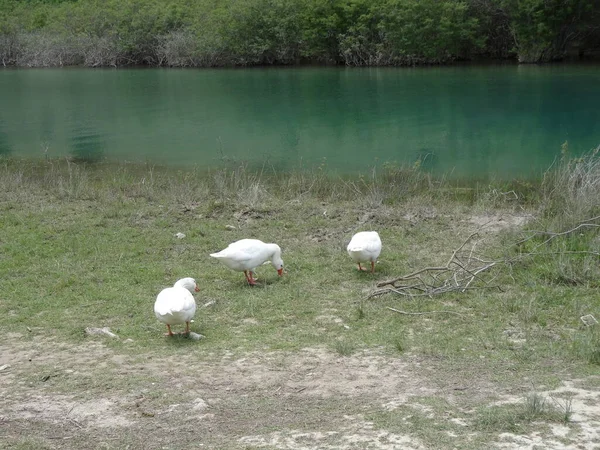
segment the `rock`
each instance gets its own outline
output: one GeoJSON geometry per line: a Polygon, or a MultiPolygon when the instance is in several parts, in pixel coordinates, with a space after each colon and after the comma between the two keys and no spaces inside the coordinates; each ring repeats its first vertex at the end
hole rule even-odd
{"type": "Polygon", "coordinates": [[[187,236],[183,233],[179,232],[174,235],[174,236],[179,239],[182,239],[186,237],[187,236]]]}
{"type": "Polygon", "coordinates": [[[200,398],[196,398],[193,402],[192,410],[203,410],[207,408],[208,406],[208,404],[204,400],[200,398]]]}
{"type": "Polygon", "coordinates": [[[594,316],[590,314],[586,314],[588,315],[581,316],[580,319],[586,326],[590,326],[598,324],[598,322],[594,316]]]}
{"type": "Polygon", "coordinates": [[[108,327],[98,328],[90,327],[85,328],[85,333],[89,335],[104,335],[108,336],[112,338],[119,338],[116,334],[112,333],[108,327]]]}
{"type": "Polygon", "coordinates": [[[189,333],[188,337],[193,340],[199,340],[205,337],[206,336],[193,332],[189,332],[189,333]]]}

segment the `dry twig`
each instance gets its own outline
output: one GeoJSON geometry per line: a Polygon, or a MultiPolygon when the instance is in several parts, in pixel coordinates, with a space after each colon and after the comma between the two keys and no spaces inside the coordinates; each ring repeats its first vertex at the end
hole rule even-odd
{"type": "Polygon", "coordinates": [[[507,265],[514,263],[527,257],[543,254],[548,255],[554,254],[599,256],[600,252],[588,251],[564,251],[560,252],[550,251],[546,252],[538,250],[557,237],[568,235],[584,228],[599,228],[600,224],[592,223],[600,219],[600,215],[587,220],[568,230],[561,232],[537,232],[514,244],[520,245],[536,237],[543,236],[549,236],[529,252],[520,254],[510,259],[491,260],[476,252],[476,248],[480,241],[473,241],[478,233],[472,233],[452,254],[444,266],[426,267],[405,275],[381,282],[377,284],[378,289],[374,290],[367,298],[371,298],[390,293],[411,297],[431,296],[453,292],[462,292],[475,289],[502,289],[497,285],[492,285],[493,278],[482,276],[489,273],[491,269],[502,264],[507,265]],[[471,242],[470,248],[464,248],[471,242]]]}
{"type": "Polygon", "coordinates": [[[406,315],[420,315],[431,314],[440,313],[453,314],[461,316],[463,316],[464,315],[457,312],[451,311],[437,311],[417,312],[408,312],[399,310],[391,307],[387,307],[387,309],[388,309],[395,312],[406,315]]]}
{"type": "Polygon", "coordinates": [[[470,289],[500,289],[500,286],[493,286],[483,280],[480,275],[495,266],[500,261],[491,261],[477,254],[476,249],[478,242],[472,242],[479,233],[473,233],[454,251],[445,265],[437,267],[427,267],[400,277],[378,283],[379,288],[370,294],[368,298],[371,298],[388,293],[394,293],[410,297],[431,296],[456,291],[463,292],[470,289]],[[471,286],[475,280],[482,280],[484,285],[475,287],[471,286]],[[471,247],[465,250],[465,246],[472,241],[471,247]]]}

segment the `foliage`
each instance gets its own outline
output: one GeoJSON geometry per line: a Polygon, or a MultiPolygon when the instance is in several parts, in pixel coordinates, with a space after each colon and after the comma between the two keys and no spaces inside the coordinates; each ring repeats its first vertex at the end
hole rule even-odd
{"type": "Polygon", "coordinates": [[[563,58],[569,45],[587,38],[591,35],[598,36],[599,28],[597,24],[600,17],[600,2],[596,0],[503,0],[502,5],[507,11],[511,18],[511,23],[520,62],[534,62],[549,61],[563,58]]]}
{"type": "Polygon", "coordinates": [[[435,63],[446,62],[456,58],[463,58],[470,53],[471,48],[483,45],[477,36],[478,24],[477,19],[468,16],[468,8],[466,2],[429,0],[417,1],[389,0],[383,10],[384,20],[382,24],[382,28],[392,52],[403,60],[407,59],[410,63],[415,62],[435,63]]]}
{"type": "Polygon", "coordinates": [[[316,63],[358,65],[397,65],[442,63],[478,57],[504,58],[518,55],[520,61],[533,62],[562,58],[573,46],[582,51],[600,44],[600,27],[596,26],[600,12],[600,0],[293,0],[203,0],[192,2],[185,0],[34,0],[28,1],[6,0],[0,4],[0,55],[4,64],[44,66],[51,65],[84,64],[91,66],[138,64],[177,66],[206,66],[316,63]],[[69,58],[57,58],[63,54],[70,54],[69,58]]]}

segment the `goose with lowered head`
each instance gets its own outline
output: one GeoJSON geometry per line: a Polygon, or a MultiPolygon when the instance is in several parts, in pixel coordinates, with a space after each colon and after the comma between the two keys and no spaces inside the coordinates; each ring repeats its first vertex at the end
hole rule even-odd
{"type": "Polygon", "coordinates": [[[166,324],[168,331],[166,335],[170,336],[174,335],[171,329],[172,325],[186,324],[186,326],[184,334],[189,334],[189,330],[190,323],[196,312],[196,304],[192,293],[200,291],[194,279],[189,277],[178,280],[173,287],[163,289],[158,295],[155,302],[154,307],[155,314],[158,320],[166,324]]]}
{"type": "Polygon", "coordinates": [[[349,255],[358,265],[359,270],[363,270],[361,262],[365,263],[370,262],[371,266],[371,273],[374,273],[375,262],[380,254],[382,247],[381,239],[376,231],[362,231],[364,232],[359,232],[354,235],[347,247],[347,251],[349,255]]]}
{"type": "Polygon", "coordinates": [[[229,268],[235,271],[243,271],[247,281],[251,285],[255,285],[256,281],[254,277],[255,268],[269,260],[280,277],[283,273],[283,261],[281,257],[281,249],[277,244],[271,243],[266,243],[257,239],[243,239],[232,243],[226,248],[219,252],[210,254],[210,256],[220,261],[229,268]]]}

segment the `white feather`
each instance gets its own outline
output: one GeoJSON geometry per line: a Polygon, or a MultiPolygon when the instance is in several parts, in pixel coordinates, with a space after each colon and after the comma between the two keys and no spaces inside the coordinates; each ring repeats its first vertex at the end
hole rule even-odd
{"type": "Polygon", "coordinates": [[[350,257],[357,263],[366,262],[376,262],[382,250],[382,243],[377,231],[362,231],[364,232],[359,232],[354,235],[347,247],[347,251],[350,257]]]}
{"type": "Polygon", "coordinates": [[[232,243],[226,248],[219,252],[210,254],[210,256],[217,259],[230,269],[237,271],[253,271],[258,266],[270,261],[274,268],[279,271],[283,269],[283,261],[281,258],[281,249],[277,244],[269,243],[265,243],[256,239],[243,239],[232,243]]]}
{"type": "Polygon", "coordinates": [[[183,324],[191,321],[195,314],[196,310],[196,304],[192,293],[197,289],[195,280],[192,278],[185,278],[177,281],[173,287],[163,289],[157,296],[154,306],[154,311],[158,320],[168,325],[174,325],[183,324]]]}

